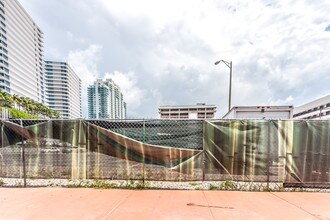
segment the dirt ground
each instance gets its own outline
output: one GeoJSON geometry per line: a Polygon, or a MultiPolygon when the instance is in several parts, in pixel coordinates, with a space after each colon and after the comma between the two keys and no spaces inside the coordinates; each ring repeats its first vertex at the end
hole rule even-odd
{"type": "Polygon", "coordinates": [[[102,190],[98,189],[46,188],[0,188],[0,219],[120,219],[231,219],[324,219],[330,219],[330,193],[284,192],[240,192],[236,191],[162,190],[130,190],[110,189],[102,190]]]}

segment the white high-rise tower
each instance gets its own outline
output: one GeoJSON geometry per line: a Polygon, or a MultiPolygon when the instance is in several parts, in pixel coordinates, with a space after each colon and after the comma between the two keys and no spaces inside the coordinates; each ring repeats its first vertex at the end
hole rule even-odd
{"type": "Polygon", "coordinates": [[[41,30],[17,0],[0,0],[0,89],[6,91],[11,94],[16,94],[22,96],[28,97],[42,103],[45,103],[45,94],[43,68],[43,33],[41,30]]]}
{"type": "Polygon", "coordinates": [[[49,61],[45,61],[45,72],[46,86],[47,100],[47,104],[50,108],[59,112],[61,118],[67,119],[76,118],[82,118],[81,99],[81,80],[67,62],[49,61]]]}
{"type": "Polygon", "coordinates": [[[92,119],[126,119],[126,104],[124,101],[123,95],[118,85],[114,83],[113,79],[107,79],[104,81],[98,78],[93,85],[88,86],[88,117],[92,119]]]}

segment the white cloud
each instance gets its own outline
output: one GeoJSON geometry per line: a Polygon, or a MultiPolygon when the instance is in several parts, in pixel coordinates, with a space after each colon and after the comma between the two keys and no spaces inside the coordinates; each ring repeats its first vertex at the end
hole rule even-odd
{"type": "Polygon", "coordinates": [[[110,78],[119,86],[123,94],[125,100],[127,104],[128,114],[128,116],[132,117],[137,116],[136,110],[140,107],[143,101],[146,91],[138,86],[137,78],[135,73],[133,72],[124,73],[117,71],[115,71],[111,73],[105,73],[102,79],[106,79],[110,78]]]}
{"type": "Polygon", "coordinates": [[[67,38],[69,41],[78,43],[82,45],[85,43],[86,43],[86,39],[79,37],[75,36],[72,32],[68,31],[66,33],[67,38]]]}
{"type": "Polygon", "coordinates": [[[291,96],[289,96],[284,99],[279,99],[275,100],[269,99],[268,102],[270,105],[292,105],[293,97],[291,96]]]}
{"type": "Polygon", "coordinates": [[[68,31],[66,33],[68,39],[70,40],[74,40],[74,36],[72,32],[68,31]]]}
{"type": "Polygon", "coordinates": [[[100,54],[102,50],[102,46],[94,44],[91,44],[87,49],[83,50],[78,50],[70,51],[67,59],[69,63],[72,67],[77,75],[78,75],[82,82],[82,101],[83,117],[87,117],[87,88],[88,86],[93,84],[93,83],[99,76],[99,74],[97,68],[97,64],[101,58],[100,54]]]}
{"type": "Polygon", "coordinates": [[[330,31],[325,31],[330,24],[330,5],[328,0],[313,1],[309,0],[257,0],[253,1],[239,0],[139,0],[85,0],[77,1],[55,0],[21,0],[39,16],[43,24],[48,24],[46,31],[50,30],[51,34],[45,33],[45,41],[53,43],[44,49],[52,56],[59,56],[65,51],[74,51],[77,58],[91,42],[103,45],[103,49],[98,51],[96,57],[103,57],[102,61],[84,53],[93,62],[86,64],[82,58],[77,68],[87,69],[97,77],[96,64],[100,71],[99,77],[103,77],[105,72],[119,80],[128,100],[128,110],[140,117],[157,117],[157,106],[170,103],[179,104],[193,104],[197,102],[216,104],[222,116],[227,109],[228,97],[228,68],[223,65],[214,66],[214,62],[219,59],[233,61],[233,94],[232,101],[233,105],[284,104],[302,104],[329,92],[330,50],[330,31]],[[61,8],[55,11],[53,9],[55,5],[61,8]],[[76,51],[71,48],[81,48],[76,51]],[[78,40],[85,39],[84,43],[78,40]]]}

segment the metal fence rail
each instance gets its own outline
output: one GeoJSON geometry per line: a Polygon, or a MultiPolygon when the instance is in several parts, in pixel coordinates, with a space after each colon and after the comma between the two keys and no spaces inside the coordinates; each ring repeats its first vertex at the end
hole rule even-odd
{"type": "Polygon", "coordinates": [[[190,120],[111,120],[107,121],[97,120],[10,120],[0,122],[1,133],[0,138],[0,184],[30,186],[34,180],[46,182],[53,180],[84,180],[88,179],[121,180],[189,181],[237,181],[249,183],[256,182],[267,183],[280,183],[287,186],[322,187],[328,187],[330,182],[330,121],[316,121],[216,120],[212,121],[190,120]]]}

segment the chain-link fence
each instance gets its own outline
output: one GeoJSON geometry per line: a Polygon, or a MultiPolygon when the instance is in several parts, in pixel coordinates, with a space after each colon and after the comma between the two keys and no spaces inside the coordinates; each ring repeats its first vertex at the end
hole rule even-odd
{"type": "Polygon", "coordinates": [[[279,183],[288,186],[302,187],[317,186],[325,188],[329,186],[330,180],[330,121],[228,120],[205,121],[199,120],[37,120],[11,120],[0,122],[1,129],[0,168],[0,185],[17,186],[46,185],[57,181],[61,186],[72,180],[129,180],[187,182],[198,181],[228,181],[248,183],[266,183],[267,187],[272,183],[279,183]]]}

